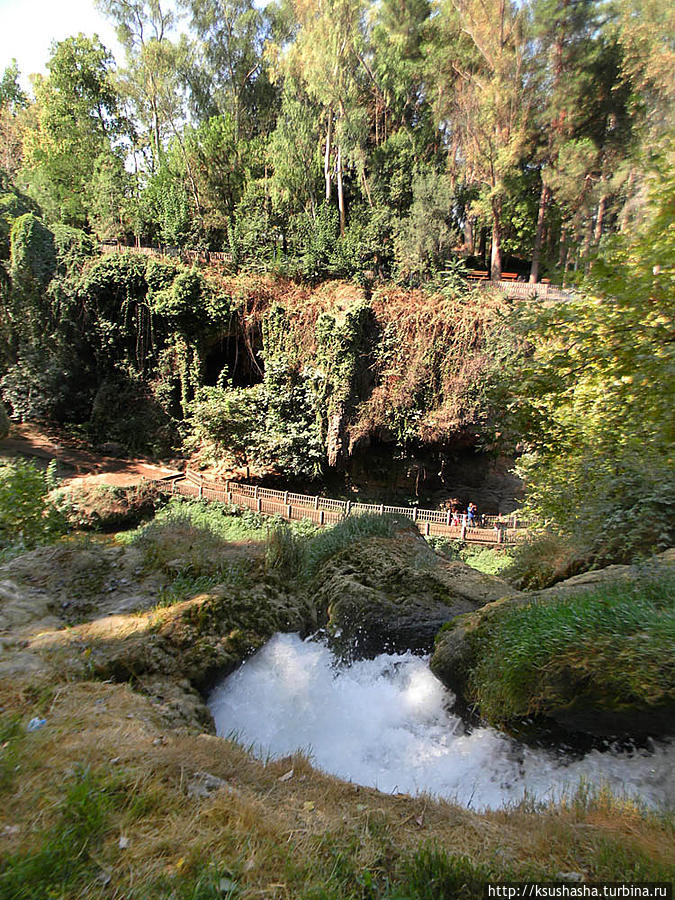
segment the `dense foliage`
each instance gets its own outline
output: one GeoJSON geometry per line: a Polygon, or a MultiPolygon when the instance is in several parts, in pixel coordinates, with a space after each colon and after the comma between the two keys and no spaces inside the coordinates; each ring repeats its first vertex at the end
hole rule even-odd
{"type": "Polygon", "coordinates": [[[652,3],[533,0],[523,3],[469,0],[277,0],[261,10],[250,0],[185,0],[180,11],[163,2],[101,0],[117,31],[126,58],[116,61],[98,39],[81,34],[53,44],[46,71],[25,93],[14,62],[0,79],[0,345],[3,397],[15,417],[69,422],[95,443],[115,441],[128,451],[168,452],[181,444],[306,477],[339,466],[375,438],[401,451],[422,442],[493,445],[504,438],[521,454],[531,511],[550,521],[578,559],[625,559],[672,541],[673,484],[668,405],[673,363],[668,328],[672,312],[673,183],[665,174],[672,159],[673,13],[652,3]],[[522,304],[512,316],[500,295],[469,288],[467,268],[578,285],[578,301],[524,314],[522,304]],[[163,246],[162,260],[134,253],[98,254],[99,241],[163,246]],[[187,265],[181,250],[224,252],[217,269],[187,265]],[[325,288],[330,278],[351,282],[325,288]]]}
{"type": "Polygon", "coordinates": [[[675,257],[673,183],[671,174],[653,183],[649,218],[629,236],[614,239],[582,285],[583,292],[576,301],[533,312],[533,319],[519,320],[519,327],[538,339],[534,352],[522,368],[511,399],[518,434],[527,438],[529,450],[519,466],[528,483],[529,511],[551,521],[559,532],[597,561],[633,558],[636,553],[672,546],[675,535],[675,481],[672,454],[675,436],[672,414],[675,356],[672,339],[675,257]]]}
{"type": "Polygon", "coordinates": [[[643,202],[642,177],[672,127],[672,12],[644,3],[532,0],[526,4],[446,0],[333,0],[320,4],[280,0],[260,11],[251,0],[185,2],[183,16],[170,3],[106,0],[100,4],[116,26],[126,59],[117,62],[99,40],[81,34],[54,44],[45,75],[34,79],[32,97],[21,89],[15,63],[4,72],[0,97],[0,167],[5,175],[2,219],[40,206],[49,225],[59,222],[91,231],[99,238],[229,251],[235,266],[274,268],[313,279],[333,274],[364,279],[390,274],[415,283],[440,271],[458,253],[498,276],[504,264],[536,279],[545,271],[555,275],[586,266],[605,234],[627,229],[643,202]]]}

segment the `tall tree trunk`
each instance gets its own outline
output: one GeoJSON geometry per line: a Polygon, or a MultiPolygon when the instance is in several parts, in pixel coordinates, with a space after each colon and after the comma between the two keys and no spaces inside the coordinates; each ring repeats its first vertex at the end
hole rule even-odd
{"type": "Polygon", "coordinates": [[[331,188],[332,182],[330,166],[331,147],[332,135],[332,121],[333,117],[331,108],[328,109],[328,119],[324,161],[325,193],[326,202],[330,202],[332,189],[331,188]]]}
{"type": "Polygon", "coordinates": [[[626,200],[622,208],[620,216],[620,225],[619,229],[620,233],[624,233],[627,229],[630,221],[632,204],[632,193],[636,177],[635,169],[632,168],[630,172],[628,180],[625,189],[626,200]]]}
{"type": "Polygon", "coordinates": [[[565,264],[567,252],[567,229],[565,225],[562,224],[559,241],[559,246],[558,267],[562,268],[565,264]]]}
{"type": "Polygon", "coordinates": [[[487,228],[481,226],[480,231],[479,244],[479,248],[478,255],[481,261],[482,266],[486,267],[486,256],[487,234],[487,228]]]}
{"type": "Polygon", "coordinates": [[[590,209],[587,212],[587,217],[584,232],[584,238],[579,259],[584,261],[584,271],[588,273],[589,265],[589,260],[590,256],[594,230],[593,227],[593,221],[590,209]]]}
{"type": "Polygon", "coordinates": [[[534,244],[532,258],[531,270],[529,279],[530,283],[537,283],[539,279],[539,272],[542,242],[546,212],[550,196],[550,190],[547,185],[542,184],[534,244]]]}
{"type": "Polygon", "coordinates": [[[474,233],[473,224],[474,220],[467,216],[464,225],[464,237],[465,245],[468,255],[473,256],[475,247],[474,246],[474,233]]]}
{"type": "Polygon", "coordinates": [[[607,198],[607,194],[603,191],[598,204],[597,215],[593,240],[595,245],[599,244],[603,231],[603,222],[606,209],[607,198]]]}
{"type": "Polygon", "coordinates": [[[337,162],[336,166],[337,178],[337,185],[338,201],[340,225],[340,235],[344,237],[346,226],[346,220],[344,200],[343,183],[342,149],[338,143],[337,152],[337,162]]]}
{"type": "Polygon", "coordinates": [[[499,281],[501,277],[502,266],[501,249],[501,210],[499,204],[493,201],[492,206],[493,217],[492,238],[490,276],[491,280],[495,282],[499,281]]]}

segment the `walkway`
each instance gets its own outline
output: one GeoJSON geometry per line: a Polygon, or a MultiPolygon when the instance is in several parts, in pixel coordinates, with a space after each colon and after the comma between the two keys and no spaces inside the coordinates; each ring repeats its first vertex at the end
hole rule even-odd
{"type": "Polygon", "coordinates": [[[348,515],[371,514],[395,514],[404,516],[414,521],[423,536],[436,536],[483,545],[511,545],[526,538],[532,523],[520,518],[515,514],[501,517],[489,516],[483,517],[484,527],[473,528],[462,524],[453,526],[451,511],[357,503],[264,488],[235,481],[211,481],[188,469],[181,477],[165,480],[173,494],[246,507],[264,515],[277,516],[289,521],[307,519],[320,526],[335,524],[348,515]]]}

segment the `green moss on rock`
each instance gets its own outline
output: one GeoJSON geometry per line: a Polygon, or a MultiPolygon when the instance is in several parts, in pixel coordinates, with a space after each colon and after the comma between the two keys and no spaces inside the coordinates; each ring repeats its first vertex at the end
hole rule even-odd
{"type": "Polygon", "coordinates": [[[463,563],[445,560],[435,554],[421,538],[410,531],[403,531],[391,537],[372,537],[354,543],[324,563],[312,584],[312,594],[320,615],[324,617],[333,646],[341,653],[350,657],[372,656],[384,651],[431,651],[438,628],[459,614],[468,612],[513,591],[504,581],[480,573],[463,563]]]}
{"type": "Polygon", "coordinates": [[[666,556],[659,564],[641,570],[635,567],[611,567],[607,571],[577,577],[550,590],[493,603],[452,623],[439,637],[431,663],[432,672],[490,723],[517,731],[524,720],[547,721],[568,730],[599,736],[635,736],[669,734],[675,732],[675,668],[672,661],[675,644],[675,573],[666,556]]]}

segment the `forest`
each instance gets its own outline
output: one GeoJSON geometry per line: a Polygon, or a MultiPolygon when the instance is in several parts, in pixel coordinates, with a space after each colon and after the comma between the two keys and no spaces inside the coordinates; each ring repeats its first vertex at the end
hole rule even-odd
{"type": "Polygon", "coordinates": [[[496,0],[284,0],[261,9],[250,0],[188,0],[172,7],[155,0],[101,0],[100,8],[115,23],[125,59],[117,61],[96,37],[79,34],[53,45],[46,75],[33,75],[28,93],[13,62],[0,80],[0,332],[3,399],[14,419],[58,422],[96,444],[115,440],[128,452],[200,451],[275,467],[288,477],[320,478],[378,440],[402,458],[425,445],[445,450],[465,446],[518,457],[530,510],[608,561],[672,541],[673,227],[673,11],[656,0],[536,0],[519,4],[496,0]],[[515,303],[466,277],[479,270],[496,283],[504,271],[522,281],[546,280],[573,289],[566,303],[515,303]],[[217,265],[203,265],[207,250],[219,254],[217,265]],[[184,251],[204,252],[191,264],[184,251]]]}
{"type": "Polygon", "coordinates": [[[34,76],[31,96],[21,89],[15,64],[5,70],[0,87],[2,160],[5,219],[39,207],[46,223],[83,229],[99,240],[228,251],[235,266],[270,268],[301,278],[388,277],[416,285],[468,258],[497,278],[505,264],[536,282],[543,273],[557,279],[587,266],[607,235],[631,229],[645,201],[645,175],[666,149],[672,121],[673,12],[658,0],[534,0],[518,4],[495,0],[283,0],[260,9],[250,0],[185,0],[175,7],[156,0],[101,0],[100,7],[115,24],[126,58],[116,62],[96,36],[76,35],[53,46],[46,76],[34,76]]]}

